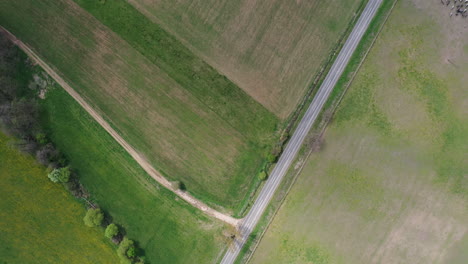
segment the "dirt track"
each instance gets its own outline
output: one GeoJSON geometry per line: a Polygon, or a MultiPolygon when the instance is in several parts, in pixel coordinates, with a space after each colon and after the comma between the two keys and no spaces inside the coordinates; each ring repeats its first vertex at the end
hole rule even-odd
{"type": "Polygon", "coordinates": [[[69,94],[101,125],[132,157],[151,177],[166,188],[170,190],[190,204],[208,215],[216,218],[231,225],[236,226],[240,220],[220,212],[208,206],[195,198],[188,193],[172,187],[172,184],[165,178],[145,159],[128,143],[106,122],[100,114],[96,111],[66,82],[46,63],[30,48],[25,44],[16,38],[12,33],[0,26],[0,31],[4,33],[8,38],[27,54],[36,62],[69,94]]]}

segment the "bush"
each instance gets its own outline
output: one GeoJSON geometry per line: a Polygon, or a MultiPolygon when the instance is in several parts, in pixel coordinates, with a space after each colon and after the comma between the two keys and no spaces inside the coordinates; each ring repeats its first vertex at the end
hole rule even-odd
{"type": "Polygon", "coordinates": [[[267,173],[265,171],[261,171],[258,175],[258,178],[262,181],[266,180],[267,178],[267,173]]]}
{"type": "Polygon", "coordinates": [[[139,257],[137,261],[136,260],[135,264],[144,264],[145,262],[145,258],[143,257],[139,257]]]}
{"type": "Polygon", "coordinates": [[[127,257],[131,258],[132,260],[136,255],[136,250],[134,246],[131,246],[127,251],[126,253],[127,257]]]}
{"type": "Polygon", "coordinates": [[[87,191],[77,178],[73,177],[68,182],[64,184],[65,186],[75,198],[82,199],[89,199],[90,197],[89,193],[87,191]]]}
{"type": "Polygon", "coordinates": [[[267,156],[267,161],[270,163],[275,163],[277,159],[277,156],[271,153],[270,152],[267,156]]]}
{"type": "Polygon", "coordinates": [[[124,237],[119,246],[117,250],[117,253],[122,263],[131,263],[130,257],[131,258],[133,258],[135,256],[135,252],[134,241],[131,240],[126,237],[124,237]],[[129,256],[132,255],[133,255],[133,257],[129,256]]]}
{"type": "Polygon", "coordinates": [[[171,183],[172,186],[174,190],[178,190],[185,191],[186,189],[185,185],[180,181],[175,181],[171,183]]]}
{"type": "Polygon", "coordinates": [[[49,143],[41,147],[36,153],[36,157],[39,162],[40,163],[46,166],[50,165],[53,161],[54,162],[58,161],[60,154],[53,145],[49,143]]]}
{"type": "Polygon", "coordinates": [[[25,138],[32,135],[30,134],[37,129],[38,123],[38,103],[33,99],[20,98],[22,99],[16,99],[12,101],[8,110],[8,115],[6,119],[6,126],[13,131],[13,133],[21,138],[25,138]]]}
{"type": "Polygon", "coordinates": [[[119,231],[117,226],[114,224],[112,223],[108,225],[105,230],[105,236],[110,239],[111,239],[117,235],[119,231]]]}
{"type": "Polygon", "coordinates": [[[120,263],[123,264],[132,264],[133,262],[133,261],[129,259],[125,256],[119,256],[120,260],[120,263]]]}
{"type": "Polygon", "coordinates": [[[69,181],[71,173],[68,167],[63,167],[65,168],[54,169],[53,171],[48,174],[48,178],[53,182],[56,183],[60,182],[61,183],[65,183],[69,181]]]}
{"type": "Polygon", "coordinates": [[[87,212],[83,220],[84,220],[85,225],[89,227],[93,227],[101,225],[102,222],[104,218],[104,214],[102,213],[100,209],[89,208],[87,212]]]}
{"type": "Polygon", "coordinates": [[[35,137],[37,143],[41,144],[42,145],[48,144],[47,143],[48,141],[46,136],[45,133],[39,132],[41,133],[37,133],[35,137]]]}

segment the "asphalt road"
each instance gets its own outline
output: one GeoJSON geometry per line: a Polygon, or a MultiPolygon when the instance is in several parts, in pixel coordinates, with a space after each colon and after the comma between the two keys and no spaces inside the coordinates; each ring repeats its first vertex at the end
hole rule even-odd
{"type": "Polygon", "coordinates": [[[247,215],[239,224],[240,237],[236,239],[235,243],[232,249],[228,250],[222,259],[221,264],[231,264],[235,261],[250,234],[262,215],[283,178],[296,156],[304,140],[328,98],[330,94],[344,70],[361,39],[375,15],[383,0],[370,0],[366,6],[354,28],[336,59],[325,79],[305,114],[291,138],[264,186],[251,209],[247,215]]]}

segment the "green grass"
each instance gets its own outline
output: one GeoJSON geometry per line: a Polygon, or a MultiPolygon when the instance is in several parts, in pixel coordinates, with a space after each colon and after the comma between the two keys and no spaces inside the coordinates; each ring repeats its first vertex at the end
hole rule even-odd
{"type": "Polygon", "coordinates": [[[156,184],[118,144],[67,94],[60,88],[55,88],[47,93],[47,99],[42,103],[43,113],[43,122],[51,136],[52,140],[70,161],[71,168],[78,173],[81,181],[90,192],[93,199],[112,217],[113,221],[123,226],[129,238],[136,240],[139,244],[150,263],[209,263],[214,259],[223,246],[221,235],[222,224],[206,217],[165,189],[156,184]]]}
{"type": "Polygon", "coordinates": [[[182,181],[191,193],[207,202],[224,206],[232,211],[236,211],[264,161],[265,153],[275,139],[275,132],[278,119],[223,76],[191,53],[173,38],[133,9],[125,1],[107,1],[105,11],[88,3],[80,2],[110,28],[106,27],[71,0],[47,1],[20,0],[13,3],[0,3],[0,23],[33,48],[43,59],[54,67],[68,83],[102,114],[119,133],[169,179],[182,181]]]}
{"type": "MultiPolygon", "coordinates": [[[[318,118],[318,122],[315,123],[305,141],[306,143],[301,148],[299,154],[296,158],[294,168],[289,170],[285,178],[280,185],[275,195],[247,241],[235,263],[245,263],[252,255],[263,236],[287,195],[290,189],[298,177],[302,169],[301,165],[310,152],[310,142],[326,129],[328,122],[323,122],[325,121],[323,113],[327,111],[335,111],[341,99],[352,80],[354,72],[358,70],[368,51],[371,47],[389,15],[390,15],[394,2],[390,1],[385,1],[377,12],[376,16],[369,26],[351,59],[342,76],[333,90],[322,111],[318,118]]],[[[323,80],[328,69],[331,65],[334,59],[338,53],[331,54],[324,66],[324,73],[316,77],[314,87],[318,87],[323,80]]],[[[348,34],[352,29],[361,12],[355,14],[354,22],[348,25],[348,28],[342,37],[342,41],[336,45],[335,50],[339,51],[348,34]]],[[[303,102],[306,105],[312,101],[314,94],[313,92],[308,99],[303,102]]],[[[305,112],[298,109],[299,117],[305,112]]],[[[366,3],[363,2],[360,10],[364,9],[366,3]]]]}
{"type": "MultiPolygon", "coordinates": [[[[283,0],[261,1],[219,0],[183,0],[174,2],[170,0],[130,0],[129,2],[149,18],[160,25],[179,39],[197,54],[237,84],[254,98],[284,120],[294,111],[309,87],[313,76],[319,71],[322,64],[349,23],[362,1],[337,0],[327,1],[289,1],[283,0]]],[[[110,7],[107,3],[98,7],[104,11],[110,7]]],[[[81,0],[77,2],[91,2],[81,0]]]]}
{"type": "Polygon", "coordinates": [[[468,138],[468,121],[463,109],[465,95],[462,84],[468,81],[462,70],[468,66],[467,54],[457,49],[446,49],[445,43],[466,43],[468,34],[458,38],[446,29],[449,24],[455,32],[466,32],[462,25],[453,24],[449,17],[441,15],[438,5],[418,2],[417,9],[412,1],[399,1],[390,18],[339,107],[334,120],[327,130],[323,150],[312,154],[278,213],[265,234],[251,262],[258,263],[463,263],[468,239],[466,234],[467,210],[467,166],[465,160],[468,138]],[[449,58],[457,67],[447,62],[449,58]]]}
{"type": "Polygon", "coordinates": [[[246,94],[233,83],[195,55],[176,39],[140,13],[124,0],[109,1],[103,4],[93,0],[75,0],[75,2],[98,19],[102,23],[108,27],[166,73],[174,80],[201,101],[209,108],[215,112],[232,127],[241,132],[251,141],[261,140],[271,130],[275,120],[264,108],[260,107],[246,94]]]}
{"type": "Polygon", "coordinates": [[[85,209],[83,205],[73,199],[67,191],[59,184],[53,184],[47,177],[46,169],[42,166],[38,165],[34,158],[21,153],[14,147],[13,140],[0,133],[0,178],[2,182],[0,186],[0,192],[3,196],[0,200],[0,263],[25,263],[118,263],[117,255],[114,248],[104,236],[103,230],[96,228],[89,228],[85,226],[82,220],[85,214],[85,209]]]}

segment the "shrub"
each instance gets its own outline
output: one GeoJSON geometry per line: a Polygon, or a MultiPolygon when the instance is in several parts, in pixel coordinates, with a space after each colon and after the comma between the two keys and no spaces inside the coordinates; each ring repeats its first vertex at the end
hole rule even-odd
{"type": "Polygon", "coordinates": [[[89,199],[90,195],[89,194],[82,184],[81,184],[77,178],[73,177],[68,182],[64,184],[65,186],[75,198],[82,199],[89,199]]]}
{"type": "Polygon", "coordinates": [[[136,250],[134,246],[132,246],[127,250],[126,255],[130,258],[134,258],[136,255],[136,250]]]}
{"type": "Polygon", "coordinates": [[[48,177],[52,182],[57,183],[59,182],[64,183],[68,182],[70,178],[71,173],[68,167],[64,167],[64,168],[55,169],[51,171],[48,175],[48,177]]]}
{"type": "Polygon", "coordinates": [[[275,163],[277,159],[277,156],[271,153],[270,152],[267,156],[267,161],[270,163],[275,163]]]}
{"type": "Polygon", "coordinates": [[[119,256],[120,258],[120,263],[123,264],[132,264],[133,262],[133,261],[129,259],[125,256],[119,256]]]}
{"type": "Polygon", "coordinates": [[[261,171],[258,175],[258,178],[262,181],[266,180],[267,179],[267,175],[265,171],[261,171]]]}
{"type": "Polygon", "coordinates": [[[31,135],[32,132],[37,128],[38,124],[38,103],[33,99],[20,98],[22,99],[14,99],[11,103],[9,107],[7,112],[6,125],[16,135],[21,138],[25,138],[31,135]]]}
{"type": "Polygon", "coordinates": [[[37,142],[38,143],[42,145],[43,145],[47,144],[48,140],[47,142],[47,138],[45,134],[46,133],[39,132],[41,133],[37,133],[35,137],[37,142]]]}
{"type": "Polygon", "coordinates": [[[87,212],[83,220],[84,220],[85,225],[89,227],[100,226],[104,218],[104,216],[100,209],[89,208],[87,212]]]}
{"type": "Polygon", "coordinates": [[[119,231],[117,226],[114,224],[112,223],[108,225],[105,230],[105,236],[110,239],[111,239],[118,234],[119,231]]]}
{"type": "Polygon", "coordinates": [[[131,240],[126,237],[124,237],[119,246],[117,250],[117,253],[122,263],[131,263],[130,258],[132,258],[135,256],[135,252],[134,241],[131,240]],[[133,257],[129,256],[132,255],[133,255],[133,257]]]}
{"type": "Polygon", "coordinates": [[[171,183],[171,184],[174,189],[174,190],[178,190],[185,191],[186,189],[185,185],[180,181],[175,181],[171,183]]]}
{"type": "Polygon", "coordinates": [[[37,160],[42,164],[47,166],[48,165],[58,160],[60,155],[53,145],[49,143],[43,146],[38,150],[37,149],[36,156],[37,160]]]}
{"type": "Polygon", "coordinates": [[[144,264],[145,262],[145,258],[143,257],[139,257],[137,261],[136,260],[135,264],[144,264]]]}

